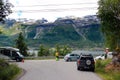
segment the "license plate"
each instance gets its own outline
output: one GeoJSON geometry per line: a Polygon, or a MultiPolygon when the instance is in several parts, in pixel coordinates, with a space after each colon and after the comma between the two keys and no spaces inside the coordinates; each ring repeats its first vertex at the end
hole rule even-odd
{"type": "Polygon", "coordinates": [[[85,69],[89,69],[89,67],[84,67],[85,69]]]}

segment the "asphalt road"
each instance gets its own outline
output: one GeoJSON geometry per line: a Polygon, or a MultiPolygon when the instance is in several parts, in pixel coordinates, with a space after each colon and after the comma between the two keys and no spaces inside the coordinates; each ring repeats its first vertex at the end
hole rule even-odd
{"type": "Polygon", "coordinates": [[[20,65],[19,66],[27,71],[24,76],[23,76],[18,80],[101,80],[94,72],[86,71],[78,71],[76,66],[76,62],[66,62],[63,60],[58,61],[52,60],[27,60],[23,63],[21,62],[16,64],[20,65]]]}

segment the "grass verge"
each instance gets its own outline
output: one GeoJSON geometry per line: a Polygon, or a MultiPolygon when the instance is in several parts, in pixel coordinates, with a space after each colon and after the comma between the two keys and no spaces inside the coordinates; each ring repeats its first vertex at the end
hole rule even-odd
{"type": "Polygon", "coordinates": [[[14,64],[10,64],[3,60],[0,60],[0,80],[13,80],[16,76],[18,74],[22,71],[21,70],[18,66],[14,64]],[[4,65],[3,66],[3,64],[4,64],[4,65]]]}
{"type": "Polygon", "coordinates": [[[120,71],[107,71],[106,73],[105,69],[105,66],[112,61],[109,59],[106,60],[97,60],[96,63],[96,73],[104,80],[120,80],[120,71]]]}

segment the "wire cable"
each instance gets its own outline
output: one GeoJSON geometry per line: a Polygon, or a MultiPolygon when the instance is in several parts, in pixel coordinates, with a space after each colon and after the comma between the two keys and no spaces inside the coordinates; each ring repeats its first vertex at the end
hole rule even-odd
{"type": "Polygon", "coordinates": [[[46,6],[57,6],[70,5],[79,5],[92,4],[97,4],[95,3],[91,3],[93,2],[89,3],[76,3],[64,4],[50,4],[38,5],[31,5],[19,6],[14,6],[17,7],[33,7],[46,6]]]}

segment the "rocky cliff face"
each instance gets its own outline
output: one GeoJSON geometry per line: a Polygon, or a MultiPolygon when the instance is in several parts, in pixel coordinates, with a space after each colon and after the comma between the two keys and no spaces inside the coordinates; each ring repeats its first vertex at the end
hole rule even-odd
{"type": "Polygon", "coordinates": [[[43,38],[44,34],[48,32],[50,32],[50,31],[54,25],[53,23],[46,23],[44,24],[36,25],[36,33],[34,37],[32,38],[35,39],[39,39],[43,38]]]}
{"type": "Polygon", "coordinates": [[[62,26],[66,25],[65,26],[68,24],[70,24],[79,35],[82,36],[83,39],[86,40],[86,36],[85,36],[88,31],[89,33],[89,28],[95,28],[95,24],[98,29],[99,27],[99,23],[100,25],[99,20],[95,15],[93,16],[87,16],[83,18],[74,18],[76,19],[67,18],[63,19],[65,18],[58,19],[53,23],[45,23],[38,25],[37,24],[36,30],[36,34],[34,38],[35,39],[41,38],[38,36],[40,36],[46,32],[47,31],[48,32],[53,28],[56,26],[63,24],[62,26]],[[92,25],[94,26],[91,26],[92,25]]]}
{"type": "MultiPolygon", "coordinates": [[[[84,46],[88,47],[89,45],[93,47],[98,46],[102,46],[103,40],[104,39],[102,33],[100,31],[100,26],[99,19],[94,15],[92,16],[87,16],[83,18],[69,18],[71,17],[64,18],[60,18],[56,20],[56,21],[52,23],[46,22],[39,23],[38,21],[34,23],[30,24],[25,23],[24,25],[22,22],[21,27],[21,29],[24,34],[24,35],[27,41],[28,40],[29,40],[28,45],[37,46],[41,44],[49,45],[52,46],[56,44],[60,44],[65,45],[67,44],[71,46],[78,47],[78,46],[80,47],[84,47],[84,46]]],[[[12,38],[17,38],[13,36],[12,38]]]]}

